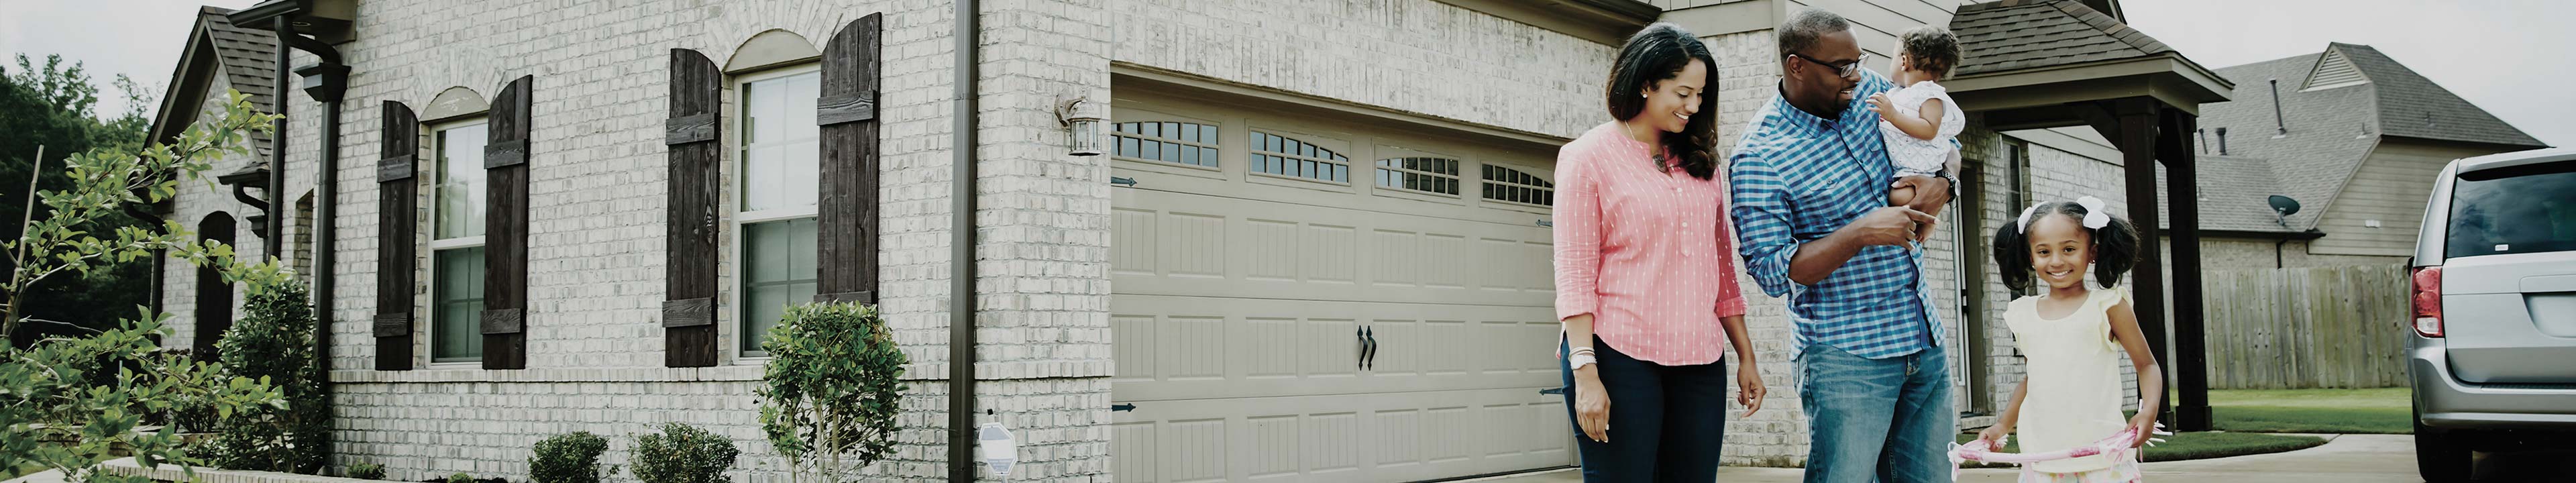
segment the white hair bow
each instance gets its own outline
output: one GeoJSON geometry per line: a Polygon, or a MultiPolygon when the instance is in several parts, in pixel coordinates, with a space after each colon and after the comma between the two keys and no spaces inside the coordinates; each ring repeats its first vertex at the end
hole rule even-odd
{"type": "MultiPolygon", "coordinates": [[[[2089,230],[2098,230],[2108,225],[2110,218],[2103,200],[2092,196],[2084,196],[2077,199],[2075,203],[2084,208],[2087,213],[2081,220],[2081,225],[2089,230]]],[[[2031,215],[2043,204],[2027,207],[2019,216],[2017,222],[2017,229],[2026,234],[2031,215]]]]}

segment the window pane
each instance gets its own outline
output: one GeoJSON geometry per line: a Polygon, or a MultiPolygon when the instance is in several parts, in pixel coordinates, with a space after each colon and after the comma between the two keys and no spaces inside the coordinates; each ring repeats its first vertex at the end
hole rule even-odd
{"type": "Polygon", "coordinates": [[[741,312],[743,324],[742,351],[747,354],[761,354],[759,345],[771,328],[775,326],[788,306],[810,302],[816,291],[817,267],[817,223],[813,218],[744,225],[743,230],[745,251],[743,255],[743,301],[741,312]]]}
{"type": "Polygon", "coordinates": [[[2475,172],[2460,176],[2453,189],[2449,223],[2445,235],[2444,258],[2507,254],[2576,251],[2576,163],[2559,162],[2475,172]]]}
{"type": "Polygon", "coordinates": [[[437,176],[434,189],[434,238],[441,239],[479,236],[484,233],[486,173],[483,167],[484,149],[488,142],[488,128],[483,123],[438,131],[436,140],[437,176]]]}
{"type": "Polygon", "coordinates": [[[815,103],[819,92],[819,73],[806,73],[797,75],[753,82],[743,86],[746,134],[743,139],[741,180],[742,210],[751,211],[813,206],[818,193],[819,165],[818,127],[814,122],[815,103]]]}
{"type": "Polygon", "coordinates": [[[483,308],[484,247],[439,250],[434,257],[435,280],[432,288],[433,362],[478,361],[482,354],[482,337],[480,333],[480,313],[483,308]]]}
{"type": "Polygon", "coordinates": [[[1218,134],[1216,126],[1204,125],[1199,126],[1200,134],[1200,138],[1204,144],[1218,144],[1218,134]]]}

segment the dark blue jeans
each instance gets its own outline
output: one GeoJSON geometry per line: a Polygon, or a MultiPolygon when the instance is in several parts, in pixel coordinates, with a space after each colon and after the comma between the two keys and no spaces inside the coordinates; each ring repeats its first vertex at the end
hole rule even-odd
{"type": "Polygon", "coordinates": [[[1945,348],[1935,345],[1916,353],[1881,359],[1863,358],[1825,344],[1811,344],[1797,360],[1802,407],[1810,425],[1810,454],[1804,475],[1806,483],[1927,483],[1948,481],[1951,465],[1945,454],[1956,432],[1945,348]]]}
{"type": "MultiPolygon", "coordinates": [[[[1669,366],[1634,359],[1595,339],[1597,373],[1610,400],[1608,443],[1592,441],[1575,425],[1584,477],[1587,483],[1673,482],[1708,483],[1716,479],[1727,406],[1727,374],[1723,360],[1701,365],[1669,366]]],[[[1575,409],[1576,393],[1573,372],[1560,358],[1570,424],[1575,409]]]]}

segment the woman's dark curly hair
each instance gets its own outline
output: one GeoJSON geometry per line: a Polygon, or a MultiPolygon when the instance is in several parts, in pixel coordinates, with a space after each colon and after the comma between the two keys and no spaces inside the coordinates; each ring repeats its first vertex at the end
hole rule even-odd
{"type": "MultiPolygon", "coordinates": [[[[1646,107],[1642,94],[1651,84],[1678,77],[1691,60],[1700,60],[1706,68],[1705,88],[1715,88],[1718,84],[1717,65],[1710,51],[1695,35],[1673,24],[1659,23],[1648,26],[1630,37],[1622,48],[1610,74],[1606,88],[1607,107],[1614,119],[1625,121],[1640,115],[1646,107]]],[[[1706,180],[1714,177],[1717,161],[1717,95],[1702,94],[1700,111],[1690,117],[1683,132],[1661,137],[1664,150],[1679,158],[1681,167],[1695,178],[1706,180]]]]}
{"type": "MultiPolygon", "coordinates": [[[[2139,260],[2140,240],[2136,228],[2126,219],[2111,215],[2107,224],[2101,228],[2091,230],[2094,256],[2094,275],[2100,285],[2107,287],[2116,285],[2119,280],[2139,260]]],[[[1992,253],[2005,285],[2015,290],[2031,289],[2034,276],[2031,249],[2024,229],[2017,220],[2003,223],[1992,237],[1992,253]]],[[[2080,222],[2090,211],[2076,202],[2060,201],[2041,204],[2033,208],[2029,216],[2033,224],[2048,216],[2064,216],[2080,222]]]]}

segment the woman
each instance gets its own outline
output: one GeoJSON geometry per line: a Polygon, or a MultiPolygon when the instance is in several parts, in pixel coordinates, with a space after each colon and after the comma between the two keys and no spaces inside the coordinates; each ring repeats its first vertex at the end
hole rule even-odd
{"type": "Polygon", "coordinates": [[[1557,312],[1564,328],[1563,372],[1587,482],[1712,481],[1718,464],[1726,401],[1725,347],[1732,344],[1746,417],[1758,410],[1764,391],[1744,327],[1745,304],[1738,288],[1730,224],[1725,217],[1725,188],[1716,176],[1716,96],[1703,91],[1716,85],[1712,54],[1693,34],[1670,24],[1653,24],[1630,38],[1622,48],[1607,85],[1607,108],[1615,121],[1598,126],[1562,148],[1557,163],[1554,227],[1557,312]]]}

